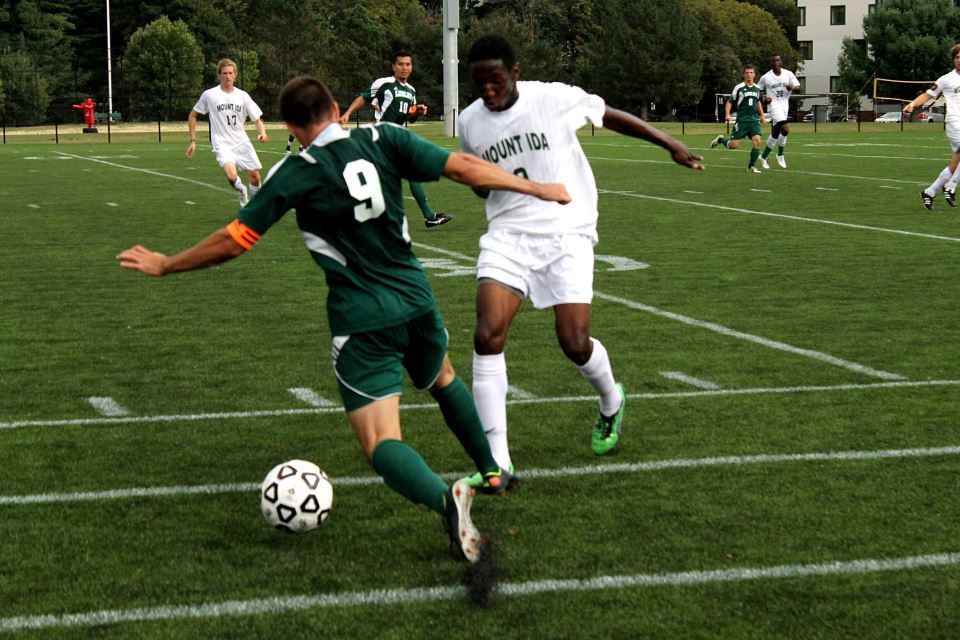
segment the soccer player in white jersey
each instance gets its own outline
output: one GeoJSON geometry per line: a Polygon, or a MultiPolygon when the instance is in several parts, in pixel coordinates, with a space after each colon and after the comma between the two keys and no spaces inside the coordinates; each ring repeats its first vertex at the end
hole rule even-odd
{"type": "MultiPolygon", "coordinates": [[[[676,163],[701,170],[700,159],[681,143],[628,113],[608,107],[603,99],[568,84],[518,81],[520,69],[509,41],[495,33],[477,39],[467,55],[471,78],[480,97],[462,112],[457,126],[462,149],[492,162],[510,172],[537,181],[565,183],[573,201],[565,207],[543,206],[533,199],[502,191],[476,192],[486,198],[487,232],[481,237],[477,271],[477,322],[474,335],[473,392],[494,457],[503,468],[512,468],[507,442],[506,398],[508,383],[504,349],[510,325],[524,300],[529,298],[536,309],[554,309],[556,336],[563,351],[599,395],[599,415],[593,431],[592,448],[597,455],[607,454],[618,443],[626,397],[623,385],[616,382],[605,346],[590,335],[590,306],[593,296],[594,245],[597,240],[597,192],[594,177],[575,133],[588,122],[656,144],[668,150],[676,163]]],[[[481,481],[479,474],[470,479],[475,487],[481,481]]]]}
{"type": "Polygon", "coordinates": [[[233,85],[236,78],[236,65],[232,60],[224,58],[218,62],[218,74],[220,84],[203,92],[188,117],[190,139],[186,152],[187,158],[192,158],[196,149],[197,117],[209,113],[209,118],[213,151],[231,186],[238,192],[240,204],[244,205],[260,189],[261,179],[259,170],[263,167],[243,126],[248,118],[254,122],[258,132],[258,139],[262,144],[269,141],[262,118],[262,111],[249,94],[233,85]],[[246,171],[250,185],[248,190],[238,175],[238,169],[246,171]]]}
{"type": "Polygon", "coordinates": [[[765,148],[761,155],[761,164],[764,169],[769,169],[768,157],[774,146],[778,147],[776,158],[780,168],[786,168],[786,162],[783,154],[789,132],[789,125],[787,121],[789,104],[789,99],[792,93],[800,88],[799,81],[793,72],[782,68],[782,57],[778,54],[771,56],[771,69],[760,78],[758,85],[766,94],[764,100],[768,107],[767,111],[771,117],[771,133],[768,137],[765,148]]]}
{"type": "Polygon", "coordinates": [[[951,48],[954,69],[939,78],[932,87],[904,106],[903,113],[910,114],[916,108],[937,97],[942,94],[946,101],[946,111],[945,124],[947,137],[951,145],[952,153],[950,163],[940,173],[931,185],[919,192],[924,207],[928,210],[932,209],[934,197],[942,188],[945,201],[951,206],[956,206],[955,197],[956,186],[960,177],[960,43],[951,48]]]}

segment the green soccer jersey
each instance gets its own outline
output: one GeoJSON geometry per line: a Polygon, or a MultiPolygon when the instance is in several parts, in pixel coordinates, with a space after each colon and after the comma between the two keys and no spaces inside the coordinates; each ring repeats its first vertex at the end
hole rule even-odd
{"type": "Polygon", "coordinates": [[[407,120],[410,107],[416,104],[416,89],[408,83],[399,82],[393,75],[375,80],[369,88],[361,93],[365,100],[376,103],[379,109],[377,120],[381,122],[389,122],[395,124],[404,124],[407,120]]]}
{"type": "Polygon", "coordinates": [[[759,86],[755,84],[749,86],[744,83],[739,83],[733,90],[728,100],[732,104],[737,116],[737,122],[759,122],[759,115],[757,106],[761,98],[761,90],[759,86]]]}
{"type": "Polygon", "coordinates": [[[295,208],[297,223],[312,257],[325,272],[328,289],[327,310],[332,335],[347,335],[395,326],[435,308],[435,301],[425,272],[413,253],[404,212],[401,180],[431,181],[439,179],[449,152],[395,125],[356,128],[346,132],[337,124],[331,124],[301,154],[286,157],[271,169],[260,191],[238,214],[239,227],[253,243],[289,210],[295,208]]]}

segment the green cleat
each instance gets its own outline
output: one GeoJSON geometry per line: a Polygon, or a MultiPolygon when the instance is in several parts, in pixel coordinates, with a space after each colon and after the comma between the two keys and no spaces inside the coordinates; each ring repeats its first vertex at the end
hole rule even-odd
{"type": "Polygon", "coordinates": [[[514,473],[514,466],[511,462],[509,471],[500,468],[495,472],[489,472],[483,475],[479,471],[470,476],[462,479],[462,481],[472,488],[486,494],[497,495],[502,495],[516,487],[518,483],[518,479],[514,473]]]}
{"type": "Polygon", "coordinates": [[[618,442],[620,434],[622,430],[622,420],[625,408],[626,400],[626,395],[624,387],[621,383],[617,383],[617,387],[620,393],[622,399],[620,407],[613,416],[607,417],[600,414],[594,427],[592,435],[592,447],[595,454],[599,456],[605,455],[615,448],[618,442]]]}

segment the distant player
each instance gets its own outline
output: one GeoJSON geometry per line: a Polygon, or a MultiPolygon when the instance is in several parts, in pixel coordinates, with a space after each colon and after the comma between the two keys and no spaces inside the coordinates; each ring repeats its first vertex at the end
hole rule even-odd
{"type": "Polygon", "coordinates": [[[190,140],[186,152],[187,158],[192,158],[196,148],[197,116],[209,113],[213,151],[230,184],[238,193],[241,207],[260,189],[261,179],[259,171],[262,165],[244,128],[245,122],[248,118],[255,123],[258,133],[258,139],[262,144],[269,141],[262,118],[262,111],[249,94],[235,86],[236,65],[232,60],[224,58],[218,62],[219,85],[204,91],[188,117],[190,140]],[[246,171],[250,185],[248,190],[238,175],[238,169],[246,171]]]}
{"type": "Polygon", "coordinates": [[[781,168],[787,168],[784,156],[784,150],[789,132],[788,116],[789,100],[792,93],[800,88],[799,81],[793,72],[782,68],[782,60],[780,54],[774,54],[771,59],[771,69],[762,76],[757,84],[760,89],[766,93],[764,101],[768,106],[768,112],[771,117],[771,133],[767,140],[766,145],[761,155],[761,164],[764,169],[769,169],[767,158],[774,147],[778,147],[776,158],[777,162],[781,168]]]}
{"type": "Polygon", "coordinates": [[[761,124],[763,117],[761,93],[759,86],[754,83],[756,70],[754,65],[748,63],[743,70],[743,81],[735,86],[729,98],[725,103],[725,122],[732,121],[731,108],[736,104],[736,119],[732,136],[728,139],[721,134],[711,141],[711,149],[721,144],[730,149],[738,148],[740,139],[749,137],[753,143],[748,166],[748,171],[755,173],[761,172],[755,165],[760,154],[761,138],[761,124]]]}
{"type": "Polygon", "coordinates": [[[939,78],[932,87],[904,106],[903,113],[910,114],[916,108],[937,97],[942,94],[946,101],[946,113],[945,120],[946,134],[953,150],[949,165],[943,169],[931,185],[919,193],[924,207],[928,210],[932,209],[933,201],[938,191],[942,189],[945,201],[951,206],[956,206],[955,195],[957,184],[960,179],[960,121],[960,43],[951,48],[954,69],[939,78]]]}
{"type": "MultiPolygon", "coordinates": [[[[417,103],[415,88],[408,81],[413,69],[412,57],[409,52],[401,50],[394,53],[392,67],[393,75],[377,79],[353,101],[341,117],[341,125],[348,124],[351,114],[366,104],[370,104],[374,110],[374,114],[376,122],[386,122],[402,126],[405,122],[413,122],[428,112],[427,105],[417,103]]],[[[452,221],[452,215],[435,212],[430,205],[422,183],[410,182],[410,190],[421,211],[427,229],[438,227],[452,221]]]]}

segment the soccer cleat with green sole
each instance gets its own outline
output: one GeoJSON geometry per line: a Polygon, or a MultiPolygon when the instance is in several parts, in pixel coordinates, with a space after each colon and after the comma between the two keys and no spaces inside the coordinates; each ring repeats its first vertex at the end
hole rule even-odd
{"type": "Polygon", "coordinates": [[[626,395],[624,387],[620,382],[616,384],[621,397],[621,406],[614,415],[608,417],[600,414],[593,429],[592,438],[592,444],[593,452],[598,456],[607,454],[617,446],[622,429],[622,421],[626,403],[626,395]]]}

